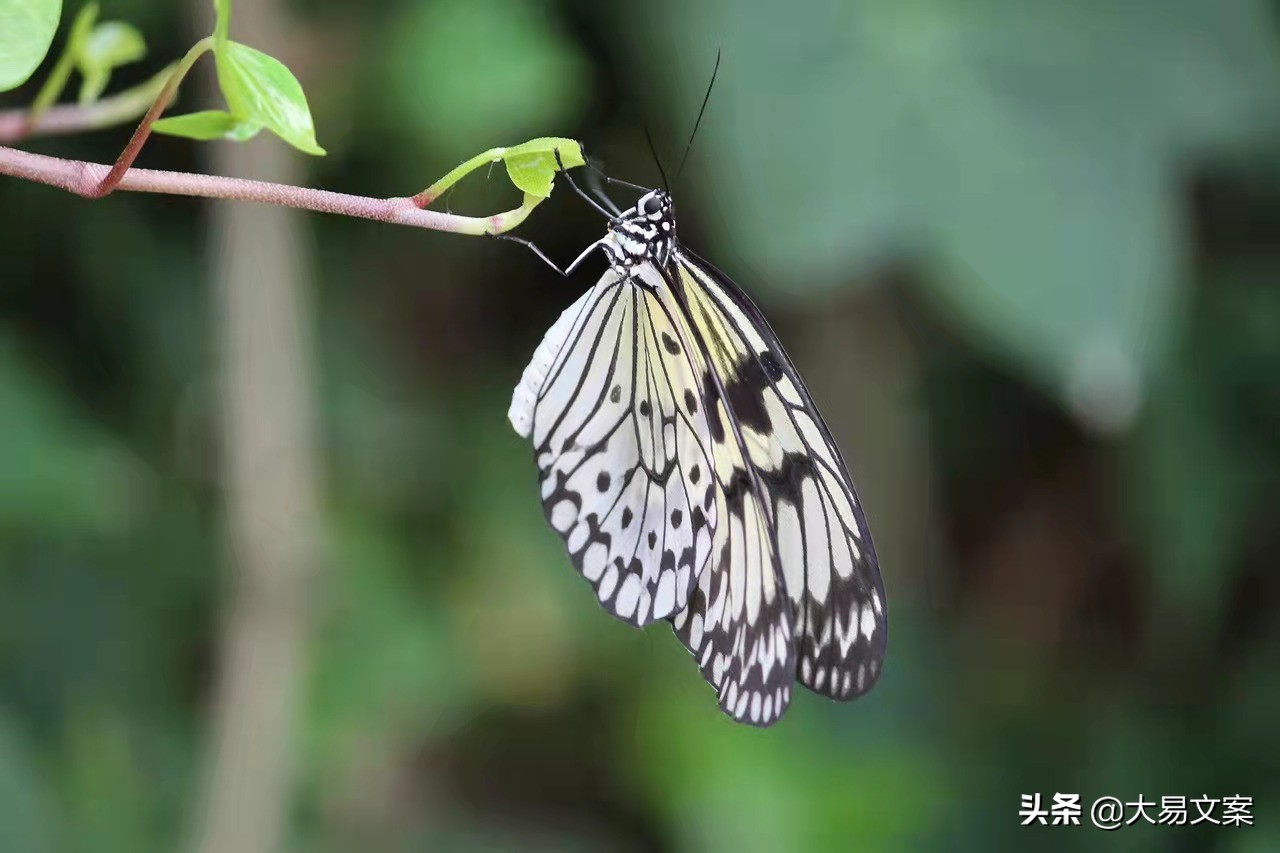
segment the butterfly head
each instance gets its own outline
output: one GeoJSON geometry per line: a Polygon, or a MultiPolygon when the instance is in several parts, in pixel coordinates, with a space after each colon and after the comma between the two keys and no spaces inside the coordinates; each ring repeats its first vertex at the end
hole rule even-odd
{"type": "Polygon", "coordinates": [[[663,190],[651,190],[641,197],[633,208],[626,209],[610,226],[610,232],[604,243],[611,265],[626,272],[643,263],[653,263],[664,267],[670,256],[675,239],[675,224],[673,204],[670,194],[663,190]]]}
{"type": "Polygon", "coordinates": [[[638,221],[648,221],[658,224],[667,223],[670,228],[662,230],[674,230],[673,206],[670,194],[663,190],[652,190],[639,199],[634,209],[624,214],[624,218],[631,218],[638,221]]]}

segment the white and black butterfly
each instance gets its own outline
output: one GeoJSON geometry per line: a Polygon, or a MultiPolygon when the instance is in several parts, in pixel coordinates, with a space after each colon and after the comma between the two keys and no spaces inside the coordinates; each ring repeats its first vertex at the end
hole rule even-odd
{"type": "Polygon", "coordinates": [[[667,618],[718,694],[719,706],[737,721],[764,726],[777,721],[789,705],[794,679],[820,694],[847,701],[869,691],[880,674],[887,641],[887,602],[868,526],[843,459],[806,388],[767,322],[745,294],[724,274],[679,244],[670,193],[652,189],[625,213],[614,208],[607,233],[571,265],[570,272],[594,248],[602,248],[611,266],[598,283],[567,309],[545,335],[512,398],[509,420],[534,445],[545,514],[606,611],[636,626],[667,618]]]}

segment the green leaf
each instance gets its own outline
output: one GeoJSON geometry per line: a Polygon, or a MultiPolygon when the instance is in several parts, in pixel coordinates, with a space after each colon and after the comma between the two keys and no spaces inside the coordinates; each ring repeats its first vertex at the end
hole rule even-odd
{"type": "Polygon", "coordinates": [[[54,64],[32,103],[31,115],[36,117],[59,99],[75,67],[77,57],[83,44],[89,35],[97,18],[99,8],[97,2],[90,2],[80,9],[73,21],[62,53],[54,64]]]}
{"type": "Polygon", "coordinates": [[[164,118],[152,125],[155,132],[205,141],[220,139],[227,139],[237,141],[245,141],[256,135],[262,128],[261,124],[244,121],[227,112],[218,110],[210,110],[164,118]]]}
{"type": "Polygon", "coordinates": [[[142,59],[146,54],[146,46],[142,34],[129,24],[114,21],[101,23],[94,27],[79,46],[76,62],[83,79],[79,93],[78,102],[83,104],[95,101],[105,89],[113,69],[142,59]]]}
{"type": "Polygon", "coordinates": [[[214,0],[214,7],[216,16],[214,37],[216,48],[219,48],[228,41],[229,23],[231,12],[231,0],[214,0]]]}
{"type": "Polygon", "coordinates": [[[436,0],[413,5],[413,12],[386,35],[387,55],[381,60],[387,92],[400,124],[417,137],[418,145],[437,150],[447,159],[490,146],[494,139],[523,139],[572,122],[585,103],[592,72],[575,41],[555,25],[554,16],[526,0],[436,0]]]}
{"type": "Polygon", "coordinates": [[[233,41],[226,41],[215,46],[218,79],[232,115],[247,123],[256,123],[270,130],[298,149],[313,155],[322,155],[326,153],[316,142],[311,114],[301,86],[285,65],[266,54],[233,41]]]}
{"type": "Polygon", "coordinates": [[[41,63],[47,54],[60,20],[61,0],[0,0],[0,91],[7,91],[24,83],[41,63]]]}
{"type": "MultiPolygon", "coordinates": [[[[683,3],[659,0],[631,23],[650,36],[647,54],[712,58],[722,46],[724,61],[686,175],[717,190],[721,245],[739,254],[720,265],[756,272],[762,285],[809,295],[861,279],[891,258],[923,259],[926,285],[955,327],[1065,402],[1091,427],[1114,430],[1132,422],[1151,378],[1167,357],[1185,302],[1186,261],[1180,199],[1188,156],[1230,149],[1271,129],[1280,71],[1270,9],[1262,0],[1052,0],[1027,5],[1001,0],[854,0],[837,4],[816,0],[683,3]]],[[[655,83],[680,93],[668,135],[683,144],[705,91],[707,70],[681,63],[655,68],[655,83]]]]}
{"type": "Polygon", "coordinates": [[[574,140],[558,137],[542,137],[506,149],[503,158],[512,182],[525,193],[541,198],[549,197],[552,189],[554,176],[559,169],[556,158],[557,151],[565,168],[573,168],[585,165],[580,145],[574,140]]]}

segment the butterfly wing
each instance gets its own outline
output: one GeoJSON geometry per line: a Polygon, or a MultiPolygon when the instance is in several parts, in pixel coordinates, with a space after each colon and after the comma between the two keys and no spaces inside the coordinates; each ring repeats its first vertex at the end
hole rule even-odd
{"type": "Polygon", "coordinates": [[[651,292],[611,269],[598,284],[567,309],[544,337],[513,396],[508,416],[516,430],[534,444],[546,517],[565,543],[573,565],[593,586],[602,605],[614,615],[639,627],[685,609],[692,589],[711,558],[719,505],[702,501],[713,470],[708,421],[697,405],[687,406],[696,376],[675,329],[651,292]]]}
{"type": "Polygon", "coordinates": [[[704,507],[717,507],[718,524],[712,546],[713,561],[700,576],[689,605],[671,618],[675,632],[696,659],[704,676],[717,691],[720,708],[739,722],[766,727],[781,717],[790,702],[795,662],[792,609],[784,591],[770,506],[756,474],[747,461],[748,451],[734,415],[728,408],[715,351],[703,329],[691,320],[679,283],[666,278],[658,268],[648,264],[638,273],[651,287],[673,327],[679,329],[682,342],[699,379],[689,396],[708,417],[715,475],[704,497],[704,507]]]}
{"type": "MultiPolygon", "coordinates": [[[[811,690],[836,699],[853,699],[870,689],[878,678],[887,644],[887,614],[883,584],[868,527],[845,463],[799,375],[763,316],[736,285],[707,262],[682,249],[675,260],[693,326],[701,329],[722,382],[717,390],[726,398],[710,408],[731,411],[740,428],[751,463],[766,496],[768,513],[775,530],[781,572],[793,610],[798,680],[811,690]]],[[[673,620],[677,630],[704,605],[696,592],[689,617],[682,613],[673,620]]],[[[691,650],[695,645],[681,635],[691,650]]]]}

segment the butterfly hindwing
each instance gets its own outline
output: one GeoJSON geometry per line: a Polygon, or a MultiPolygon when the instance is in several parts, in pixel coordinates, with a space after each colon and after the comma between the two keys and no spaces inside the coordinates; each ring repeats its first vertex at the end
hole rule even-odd
{"type": "Polygon", "coordinates": [[[702,498],[713,471],[707,418],[685,392],[695,386],[693,368],[664,311],[654,309],[654,295],[612,271],[562,315],[543,340],[514,395],[509,416],[516,430],[532,440],[539,470],[543,504],[549,522],[564,540],[574,566],[591,582],[604,608],[620,618],[641,626],[685,608],[691,590],[710,559],[719,506],[704,506],[702,498]]]}
{"type": "Polygon", "coordinates": [[[776,534],[782,573],[793,609],[796,633],[797,678],[813,691],[838,699],[853,699],[870,689],[879,676],[887,641],[887,615],[881,576],[865,518],[842,457],[800,377],[766,321],[742,291],[714,267],[683,249],[677,258],[693,318],[714,343],[712,349],[721,353],[725,392],[737,417],[753,465],[766,494],[776,534]]]}
{"type": "Polygon", "coordinates": [[[780,574],[777,545],[768,504],[761,501],[759,483],[745,459],[741,432],[726,404],[721,375],[704,331],[692,321],[685,303],[653,266],[639,272],[651,281],[674,325],[680,328],[701,378],[696,395],[708,419],[715,475],[704,498],[706,506],[718,506],[719,525],[712,545],[713,561],[701,575],[688,607],[672,617],[674,631],[696,659],[704,676],[717,691],[720,708],[738,721],[767,727],[778,719],[789,705],[795,662],[792,614],[780,574]]]}

